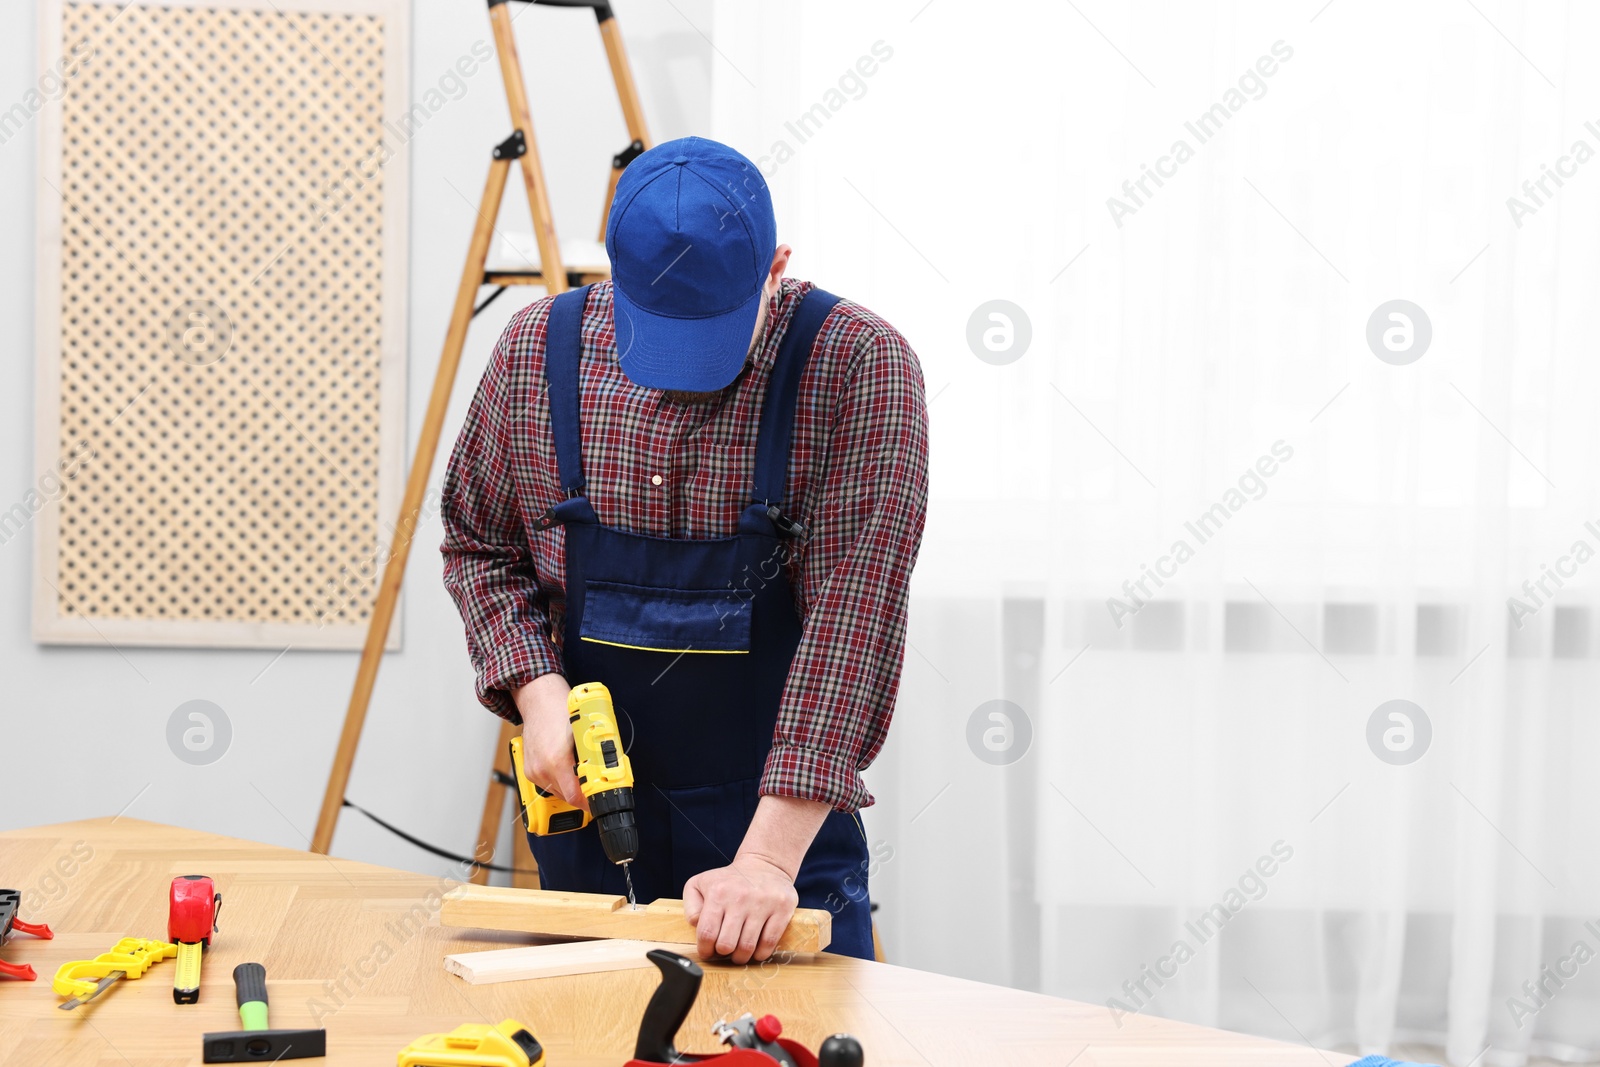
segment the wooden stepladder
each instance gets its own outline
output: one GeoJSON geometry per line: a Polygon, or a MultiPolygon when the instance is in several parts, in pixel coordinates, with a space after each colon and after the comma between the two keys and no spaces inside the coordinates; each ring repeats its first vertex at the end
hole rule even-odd
{"type": "MultiPolygon", "coordinates": [[[[597,20],[631,143],[613,158],[598,238],[603,242],[605,224],[621,171],[650,145],[643,112],[614,14],[606,0],[488,0],[489,16],[513,126],[512,134],[495,147],[468,253],[393,534],[391,551],[382,575],[351,696],[310,850],[325,855],[331,846],[398,597],[469,326],[472,319],[510,286],[541,286],[551,295],[610,277],[603,250],[582,265],[568,266],[557,238],[512,28],[509,3],[591,9],[597,20]],[[533,246],[520,264],[489,268],[489,253],[512,164],[519,162],[534,225],[533,246]],[[495,289],[479,303],[479,291],[488,285],[495,289]]],[[[473,856],[483,865],[492,860],[503,814],[510,771],[507,745],[517,728],[506,722],[501,729],[473,856]]],[[[479,865],[471,876],[474,883],[486,884],[489,870],[479,865]]],[[[517,873],[517,885],[532,883],[531,874],[517,873]]]]}

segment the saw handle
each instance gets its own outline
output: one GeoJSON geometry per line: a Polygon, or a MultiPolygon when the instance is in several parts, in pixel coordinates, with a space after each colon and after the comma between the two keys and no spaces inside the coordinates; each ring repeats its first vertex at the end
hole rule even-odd
{"type": "Polygon", "coordinates": [[[258,963],[248,962],[237,965],[233,972],[236,989],[236,999],[243,1028],[248,1031],[268,1030],[268,1001],[264,966],[258,963]]]}

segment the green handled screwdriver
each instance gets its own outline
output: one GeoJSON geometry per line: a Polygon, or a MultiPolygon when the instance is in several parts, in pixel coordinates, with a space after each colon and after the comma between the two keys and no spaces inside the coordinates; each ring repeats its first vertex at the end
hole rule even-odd
{"type": "Polygon", "coordinates": [[[204,1034],[202,1062],[209,1063],[226,1063],[321,1057],[325,1055],[326,1035],[323,1029],[272,1030],[268,1028],[268,1004],[265,969],[260,963],[238,964],[233,973],[242,1031],[204,1034]]]}

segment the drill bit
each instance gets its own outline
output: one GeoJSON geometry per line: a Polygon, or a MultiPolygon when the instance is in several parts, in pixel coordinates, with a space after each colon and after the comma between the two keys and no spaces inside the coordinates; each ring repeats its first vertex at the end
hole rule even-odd
{"type": "Polygon", "coordinates": [[[627,898],[630,909],[637,908],[633,884],[631,878],[631,865],[624,862],[623,866],[627,890],[627,898]]]}

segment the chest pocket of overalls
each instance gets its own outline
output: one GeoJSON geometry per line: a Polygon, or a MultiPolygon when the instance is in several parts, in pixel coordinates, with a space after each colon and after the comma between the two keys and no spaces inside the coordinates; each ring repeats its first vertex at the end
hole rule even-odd
{"type": "Polygon", "coordinates": [[[689,652],[734,654],[749,653],[751,646],[751,613],[742,601],[726,589],[673,589],[653,588],[602,580],[587,581],[579,638],[584,641],[647,651],[679,653],[689,652]]]}

